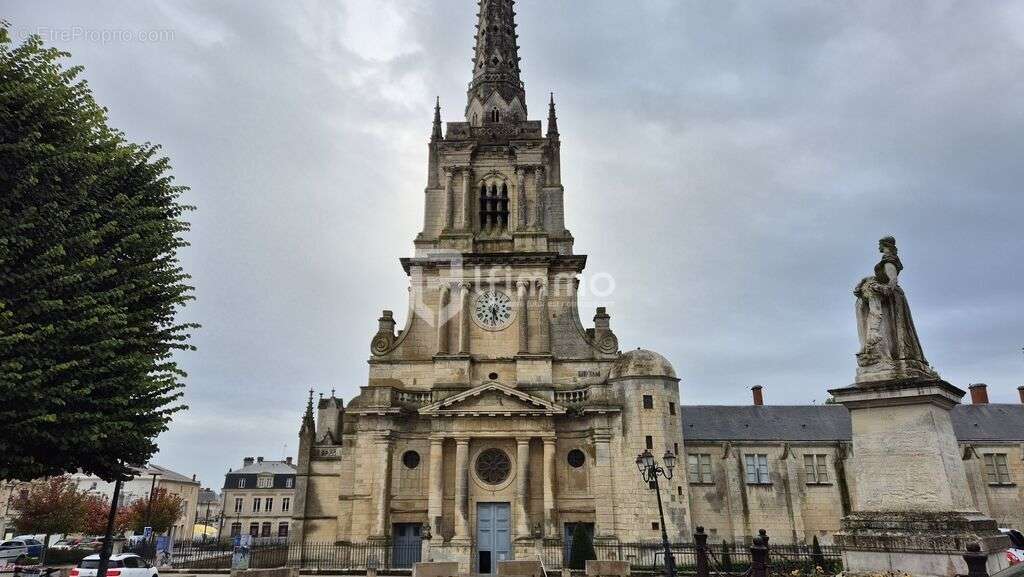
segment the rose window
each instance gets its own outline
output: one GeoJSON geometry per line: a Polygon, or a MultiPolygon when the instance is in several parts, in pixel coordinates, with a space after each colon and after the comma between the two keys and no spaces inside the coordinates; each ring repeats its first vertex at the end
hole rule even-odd
{"type": "Polygon", "coordinates": [[[511,463],[507,453],[495,448],[490,448],[480,453],[476,461],[475,465],[477,476],[483,481],[489,484],[499,484],[508,478],[511,468],[511,463]]]}

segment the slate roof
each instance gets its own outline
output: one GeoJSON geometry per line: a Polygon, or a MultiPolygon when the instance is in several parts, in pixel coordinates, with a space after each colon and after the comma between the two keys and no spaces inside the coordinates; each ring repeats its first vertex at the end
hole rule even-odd
{"type": "Polygon", "coordinates": [[[277,461],[264,460],[260,461],[256,461],[230,472],[234,474],[258,474],[262,473],[283,474],[295,474],[297,470],[295,466],[284,461],[277,461]]]}
{"type": "MultiPolygon", "coordinates": [[[[847,441],[851,439],[851,428],[849,412],[843,405],[759,406],[685,405],[681,407],[684,439],[696,441],[847,441]]],[[[954,407],[951,415],[956,435],[959,441],[1024,441],[1024,404],[1001,404],[967,405],[962,404],[954,407]]]]}
{"type": "Polygon", "coordinates": [[[142,478],[146,478],[154,475],[158,475],[158,480],[163,480],[183,483],[200,484],[199,482],[191,477],[176,472],[156,464],[150,463],[142,467],[136,467],[137,477],[142,478]]]}

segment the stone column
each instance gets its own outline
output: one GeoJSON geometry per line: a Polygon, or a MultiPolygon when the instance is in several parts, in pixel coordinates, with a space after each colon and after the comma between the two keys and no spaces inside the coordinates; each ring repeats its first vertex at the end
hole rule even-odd
{"type": "Polygon", "coordinates": [[[553,538],[558,537],[555,522],[555,503],[554,496],[555,470],[555,446],[556,439],[552,437],[544,437],[543,442],[543,478],[544,482],[543,491],[544,521],[544,532],[546,537],[553,538]]]}
{"type": "Polygon", "coordinates": [[[470,309],[469,299],[470,293],[470,287],[469,283],[460,283],[460,322],[459,345],[459,355],[465,355],[469,354],[470,309]]]}
{"type": "Polygon", "coordinates": [[[471,188],[471,169],[465,166],[462,170],[463,206],[461,228],[467,230],[472,228],[472,220],[473,196],[471,188]]]}
{"type": "Polygon", "coordinates": [[[434,539],[441,539],[443,507],[443,449],[444,437],[431,437],[430,444],[428,510],[428,521],[431,527],[431,532],[434,539]]]}
{"type": "Polygon", "coordinates": [[[534,205],[534,211],[532,224],[532,228],[537,229],[544,229],[544,195],[545,175],[543,166],[539,166],[535,168],[535,195],[536,199],[534,205]]]}
{"type": "Polygon", "coordinates": [[[538,316],[539,323],[538,332],[538,352],[542,354],[546,354],[550,353],[550,323],[548,305],[548,289],[546,281],[539,281],[537,286],[538,316]]]}
{"type": "Polygon", "coordinates": [[[454,211],[454,196],[452,186],[453,175],[451,167],[444,167],[444,209],[443,230],[447,231],[453,229],[454,211]]]}
{"type": "Polygon", "coordinates": [[[466,540],[470,539],[468,516],[468,457],[469,437],[456,438],[455,481],[455,530],[454,539],[461,540],[466,540]]]}
{"type": "Polygon", "coordinates": [[[516,437],[517,455],[516,490],[515,494],[516,504],[516,512],[515,535],[517,539],[526,539],[530,537],[530,527],[528,514],[529,494],[528,480],[529,472],[529,437],[516,437]]]}
{"type": "Polygon", "coordinates": [[[439,295],[436,320],[437,338],[438,342],[437,347],[437,353],[443,355],[448,353],[449,345],[448,322],[447,306],[450,296],[450,287],[446,284],[442,284],[439,289],[439,295]]]}
{"type": "Polygon", "coordinates": [[[614,475],[611,464],[610,433],[602,432],[594,434],[595,453],[594,474],[594,490],[595,518],[596,522],[595,533],[598,537],[606,537],[611,538],[615,536],[615,498],[614,475]]]}
{"type": "Polygon", "coordinates": [[[517,214],[516,231],[522,231],[526,229],[528,224],[528,201],[525,184],[525,169],[519,166],[516,170],[517,202],[516,212],[517,214]]]}
{"type": "Polygon", "coordinates": [[[529,352],[528,307],[528,302],[527,298],[529,283],[526,281],[516,281],[517,292],[518,324],[518,348],[519,354],[525,354],[529,352]]]}
{"type": "Polygon", "coordinates": [[[391,477],[391,439],[389,433],[380,433],[374,439],[375,448],[374,452],[377,456],[377,468],[373,490],[374,518],[372,536],[382,538],[388,535],[387,521],[388,517],[391,477]]]}

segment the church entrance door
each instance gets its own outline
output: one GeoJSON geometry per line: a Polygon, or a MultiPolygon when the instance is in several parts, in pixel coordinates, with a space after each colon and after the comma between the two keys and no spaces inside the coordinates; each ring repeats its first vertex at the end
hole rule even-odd
{"type": "Polygon", "coordinates": [[[411,568],[413,564],[421,560],[421,525],[417,523],[395,523],[393,527],[392,558],[392,566],[398,568],[411,568]]]}
{"type": "Polygon", "coordinates": [[[481,574],[496,574],[498,561],[511,559],[510,503],[478,503],[477,508],[477,572],[481,574]]]}

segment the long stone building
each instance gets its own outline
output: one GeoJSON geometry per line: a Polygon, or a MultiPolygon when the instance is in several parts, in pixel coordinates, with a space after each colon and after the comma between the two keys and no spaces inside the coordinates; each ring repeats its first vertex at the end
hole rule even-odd
{"type": "MultiPolygon", "coordinates": [[[[291,537],[302,542],[391,542],[397,547],[428,542],[423,553],[435,560],[457,560],[467,569],[490,574],[499,560],[535,554],[537,544],[562,542],[581,523],[601,542],[653,541],[662,534],[654,492],[641,482],[635,462],[639,452],[680,455],[675,477],[663,484],[666,529],[673,540],[685,540],[698,523],[723,540],[741,540],[760,527],[769,528],[777,541],[801,541],[836,530],[849,497],[842,466],[849,466],[849,420],[843,407],[680,407],[679,378],[667,358],[648,350],[621,351],[606,310],[598,307],[585,327],[577,303],[578,277],[586,263],[565,226],[560,159],[560,137],[553,96],[548,103],[547,123],[530,119],[520,69],[512,0],[481,0],[464,120],[443,124],[437,105],[428,148],[423,227],[414,239],[415,256],[399,260],[409,281],[409,304],[402,329],[391,311],[384,310],[370,342],[369,374],[358,395],[345,404],[333,394],[315,403],[312,395],[301,425],[291,537]]],[[[996,439],[963,438],[966,456],[982,461],[998,447],[1020,479],[1020,448],[1007,432],[996,439]]],[[[983,480],[978,487],[995,517],[1020,525],[1019,513],[1000,517],[1008,502],[983,480]]],[[[1005,409],[1021,431],[1024,416],[1019,406],[1005,409]]],[[[993,431],[993,414],[966,406],[993,431]]]]}

